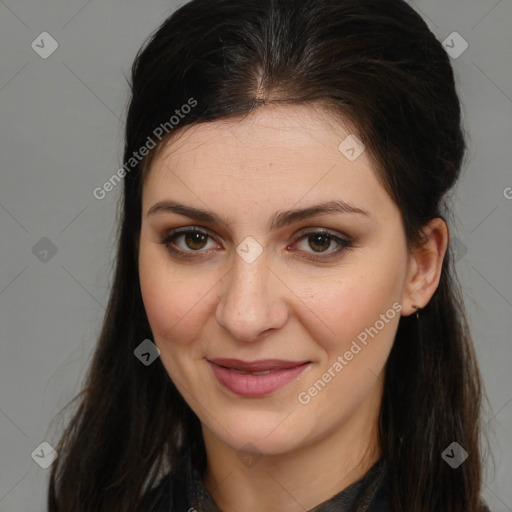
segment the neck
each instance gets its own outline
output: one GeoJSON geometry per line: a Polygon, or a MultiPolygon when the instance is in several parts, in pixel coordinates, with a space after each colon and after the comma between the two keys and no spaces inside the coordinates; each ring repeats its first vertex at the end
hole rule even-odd
{"type": "Polygon", "coordinates": [[[203,483],[222,512],[261,512],[265,511],[294,512],[309,510],[334,496],[364,476],[381,456],[377,432],[380,397],[378,401],[372,400],[372,407],[363,406],[343,424],[326,435],[285,453],[272,455],[250,454],[243,456],[236,450],[222,442],[203,426],[203,434],[208,462],[203,483]]]}

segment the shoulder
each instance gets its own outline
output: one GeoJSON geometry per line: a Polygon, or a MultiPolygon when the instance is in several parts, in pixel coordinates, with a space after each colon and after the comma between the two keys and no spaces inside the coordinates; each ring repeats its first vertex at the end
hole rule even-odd
{"type": "MultiPolygon", "coordinates": [[[[384,464],[383,470],[377,481],[377,484],[372,491],[368,493],[363,502],[363,504],[367,506],[367,512],[394,512],[395,508],[393,505],[392,486],[393,488],[391,475],[386,464],[384,464]]],[[[491,512],[483,500],[480,505],[479,512],[491,512]]]]}

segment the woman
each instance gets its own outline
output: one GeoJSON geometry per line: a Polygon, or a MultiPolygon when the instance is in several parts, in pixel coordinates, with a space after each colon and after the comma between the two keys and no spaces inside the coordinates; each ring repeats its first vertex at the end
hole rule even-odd
{"type": "Polygon", "coordinates": [[[50,511],[304,511],[481,511],[480,379],[450,256],[445,197],[458,178],[464,151],[459,104],[448,56],[421,18],[402,0],[193,0],[167,19],[135,59],[126,129],[125,164],[117,173],[124,181],[124,197],[115,278],[101,336],[77,410],[60,444],[49,484],[50,511]]]}

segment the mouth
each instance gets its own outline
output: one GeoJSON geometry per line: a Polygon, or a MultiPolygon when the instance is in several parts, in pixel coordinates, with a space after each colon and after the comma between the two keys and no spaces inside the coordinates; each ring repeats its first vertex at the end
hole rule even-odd
{"type": "Polygon", "coordinates": [[[249,397],[259,397],[268,395],[281,389],[301,375],[310,365],[311,361],[289,361],[273,359],[254,361],[245,361],[234,359],[207,359],[216,378],[222,386],[237,395],[249,397]]]}

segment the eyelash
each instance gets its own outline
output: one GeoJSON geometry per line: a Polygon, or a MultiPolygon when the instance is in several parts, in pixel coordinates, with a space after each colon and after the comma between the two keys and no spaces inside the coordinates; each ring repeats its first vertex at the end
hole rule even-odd
{"type": "MultiPolygon", "coordinates": [[[[196,251],[192,250],[185,251],[177,248],[171,245],[175,240],[181,236],[189,234],[201,234],[206,236],[210,239],[214,238],[207,232],[194,227],[193,229],[188,227],[174,230],[164,236],[160,243],[165,246],[170,253],[182,259],[203,258],[208,257],[199,253],[206,252],[201,249],[196,251]],[[197,253],[197,255],[193,255],[189,253],[197,253]]],[[[311,236],[320,235],[325,236],[330,240],[340,245],[333,251],[325,253],[317,253],[317,255],[312,257],[304,257],[310,260],[319,262],[329,260],[334,258],[346,250],[351,250],[354,246],[352,241],[349,237],[344,238],[325,230],[320,230],[303,233],[294,243],[295,244],[311,236]],[[327,254],[325,257],[321,254],[327,254]]]]}

